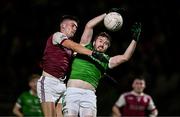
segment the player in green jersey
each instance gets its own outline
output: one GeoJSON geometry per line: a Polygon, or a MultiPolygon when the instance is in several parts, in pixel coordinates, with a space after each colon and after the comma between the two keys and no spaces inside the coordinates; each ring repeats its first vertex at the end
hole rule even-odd
{"type": "Polygon", "coordinates": [[[28,91],[23,92],[18,98],[16,103],[15,104],[13,108],[13,113],[18,117],[32,116],[34,117],[43,116],[40,103],[38,96],[37,98],[36,86],[37,82],[40,77],[38,74],[32,74],[32,75],[29,80],[29,84],[30,90],[28,91]]]}
{"type": "MultiPolygon", "coordinates": [[[[111,57],[108,57],[110,56],[104,54],[105,57],[106,55],[107,61],[99,61],[99,60],[92,57],[83,55],[77,54],[72,64],[72,70],[70,74],[70,78],[68,81],[67,85],[67,89],[63,105],[63,112],[65,117],[77,117],[78,115],[81,117],[96,117],[97,112],[96,105],[96,97],[95,92],[102,74],[109,68],[111,69],[129,60],[134,52],[135,49],[138,41],[141,30],[141,24],[139,23],[135,23],[135,24],[132,28],[132,40],[130,44],[124,53],[124,54],[111,57]]],[[[91,42],[93,35],[93,28],[102,21],[106,15],[106,13],[103,14],[98,16],[92,19],[86,24],[80,43],[84,46],[89,49],[98,51],[104,53],[108,49],[111,44],[110,42],[111,38],[107,33],[103,32],[99,33],[94,39],[94,40],[91,44],[91,42]]]]}

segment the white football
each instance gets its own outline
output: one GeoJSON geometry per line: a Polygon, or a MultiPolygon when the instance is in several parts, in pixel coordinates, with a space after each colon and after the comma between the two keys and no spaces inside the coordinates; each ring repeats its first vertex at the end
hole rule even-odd
{"type": "Polygon", "coordinates": [[[120,30],[123,24],[123,19],[121,15],[122,14],[120,14],[116,12],[111,12],[107,14],[104,19],[104,24],[107,29],[111,31],[116,31],[120,30]]]}

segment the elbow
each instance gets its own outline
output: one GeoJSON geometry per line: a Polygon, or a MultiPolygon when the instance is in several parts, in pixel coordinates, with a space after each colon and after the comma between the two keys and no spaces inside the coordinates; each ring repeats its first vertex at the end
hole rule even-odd
{"type": "Polygon", "coordinates": [[[122,57],[125,62],[130,60],[130,59],[132,55],[133,54],[124,54],[123,57],[122,57]]]}
{"type": "Polygon", "coordinates": [[[158,115],[158,110],[156,109],[152,111],[150,115],[150,117],[157,117],[158,115]]]}
{"type": "Polygon", "coordinates": [[[115,108],[115,106],[112,107],[112,112],[114,112],[115,108]]]}
{"type": "Polygon", "coordinates": [[[125,58],[124,61],[126,62],[130,60],[130,58],[125,58]]]}
{"type": "Polygon", "coordinates": [[[119,107],[113,106],[112,111],[112,117],[121,117],[121,114],[118,108],[119,107]]]}
{"type": "Polygon", "coordinates": [[[153,114],[157,117],[158,115],[158,110],[156,108],[153,114]]]}
{"type": "Polygon", "coordinates": [[[90,21],[86,24],[85,28],[88,29],[92,29],[93,27],[93,25],[91,21],[90,21]]]}
{"type": "Polygon", "coordinates": [[[18,109],[13,108],[12,112],[14,113],[12,114],[16,114],[17,110],[18,109]]]}
{"type": "Polygon", "coordinates": [[[123,56],[122,61],[125,62],[129,61],[130,57],[124,57],[123,56]]]}
{"type": "Polygon", "coordinates": [[[90,28],[91,26],[89,22],[86,24],[86,28],[90,28]]]}

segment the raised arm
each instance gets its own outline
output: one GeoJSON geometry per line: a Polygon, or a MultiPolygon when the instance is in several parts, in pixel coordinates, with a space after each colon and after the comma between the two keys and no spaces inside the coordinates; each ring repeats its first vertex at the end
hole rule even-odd
{"type": "Polygon", "coordinates": [[[141,23],[137,23],[137,22],[132,26],[131,30],[132,40],[130,44],[124,53],[125,54],[120,55],[116,55],[116,56],[110,58],[109,63],[109,68],[113,68],[121,64],[122,63],[123,63],[129,60],[134,52],[138,41],[139,41],[139,39],[141,31],[141,23]]]}
{"type": "Polygon", "coordinates": [[[129,60],[134,52],[135,48],[136,48],[137,42],[134,40],[132,40],[130,44],[124,53],[125,54],[119,55],[117,55],[110,58],[109,63],[109,68],[113,68],[121,64],[122,63],[123,63],[129,60]]]}
{"type": "Polygon", "coordinates": [[[75,42],[69,39],[68,38],[66,35],[60,32],[57,32],[53,34],[52,41],[53,45],[62,45],[67,48],[72,49],[72,50],[81,54],[90,55],[92,55],[92,51],[75,42]]]}
{"type": "Polygon", "coordinates": [[[52,41],[53,45],[62,45],[67,48],[71,49],[76,52],[82,54],[93,56],[95,58],[100,60],[101,61],[105,61],[106,63],[107,59],[105,55],[104,57],[104,54],[94,50],[95,51],[92,51],[77,43],[69,39],[68,38],[67,36],[60,32],[57,32],[53,34],[52,41]]]}
{"type": "Polygon", "coordinates": [[[88,55],[92,55],[92,51],[79,44],[68,39],[69,40],[65,40],[63,43],[63,47],[64,46],[71,49],[76,52],[82,54],[88,55]]]}
{"type": "Polygon", "coordinates": [[[93,28],[102,21],[103,21],[103,20],[106,15],[106,13],[102,14],[90,20],[86,25],[83,33],[81,38],[80,43],[81,45],[85,45],[89,44],[92,39],[93,33],[93,28]]]}

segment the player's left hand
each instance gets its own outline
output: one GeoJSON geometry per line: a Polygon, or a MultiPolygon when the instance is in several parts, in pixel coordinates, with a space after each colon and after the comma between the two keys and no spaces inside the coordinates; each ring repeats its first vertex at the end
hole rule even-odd
{"type": "Polygon", "coordinates": [[[139,39],[141,32],[142,25],[141,22],[135,22],[132,27],[131,30],[132,35],[131,33],[132,37],[132,39],[134,39],[137,43],[139,40],[139,39]]]}

